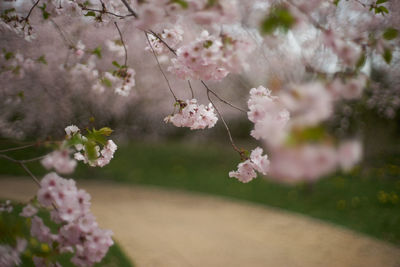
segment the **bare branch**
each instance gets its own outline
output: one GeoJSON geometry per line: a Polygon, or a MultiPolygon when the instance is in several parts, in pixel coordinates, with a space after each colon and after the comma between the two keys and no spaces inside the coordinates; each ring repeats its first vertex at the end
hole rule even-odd
{"type": "Polygon", "coordinates": [[[136,18],[138,18],[138,16],[136,12],[130,7],[129,3],[125,0],[121,0],[121,1],[126,7],[131,14],[136,18]]]}

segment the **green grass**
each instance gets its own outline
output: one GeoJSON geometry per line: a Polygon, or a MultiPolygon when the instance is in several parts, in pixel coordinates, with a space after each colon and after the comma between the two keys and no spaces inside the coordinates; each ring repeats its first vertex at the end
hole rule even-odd
{"type": "MultiPolygon", "coordinates": [[[[27,239],[28,243],[27,247],[21,256],[21,260],[22,262],[20,266],[24,266],[28,267],[33,266],[32,255],[40,256],[51,255],[51,252],[48,245],[40,243],[35,238],[28,238],[30,229],[30,219],[19,216],[20,211],[21,212],[24,205],[20,203],[13,203],[14,208],[11,213],[4,212],[0,212],[0,244],[11,244],[15,246],[16,237],[27,239]]],[[[109,250],[107,254],[100,263],[94,265],[94,267],[134,267],[117,244],[114,244],[109,250]]],[[[70,261],[72,254],[64,254],[61,256],[57,256],[54,260],[58,261],[63,267],[74,266],[70,261]]],[[[56,232],[57,225],[51,222],[48,213],[41,211],[39,213],[40,217],[44,219],[44,223],[51,228],[53,232],[56,232]]]]}
{"type": "MultiPolygon", "coordinates": [[[[259,203],[307,215],[344,226],[351,229],[400,245],[400,178],[400,168],[397,164],[400,160],[400,156],[392,156],[369,165],[368,171],[355,171],[351,174],[337,174],[321,180],[312,186],[302,185],[291,187],[272,182],[259,178],[247,184],[243,184],[234,179],[228,178],[228,172],[236,168],[239,158],[230,147],[216,144],[205,144],[199,145],[172,142],[163,144],[133,143],[120,146],[112,163],[101,169],[80,165],[74,175],[74,178],[96,180],[103,179],[132,184],[146,184],[218,195],[259,203]]],[[[24,175],[23,171],[16,165],[0,160],[0,173],[18,175],[24,175]]],[[[37,164],[30,164],[31,169],[36,173],[41,174],[46,172],[37,164]]],[[[14,153],[15,157],[21,158],[22,154],[14,153]]],[[[24,157],[36,155],[32,154],[24,157]]]]}

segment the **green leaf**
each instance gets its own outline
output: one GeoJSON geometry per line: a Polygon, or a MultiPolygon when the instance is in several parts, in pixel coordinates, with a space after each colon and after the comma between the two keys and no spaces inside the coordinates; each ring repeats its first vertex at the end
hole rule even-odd
{"type": "Polygon", "coordinates": [[[24,99],[24,91],[20,91],[20,93],[19,91],[17,95],[20,99],[24,99]]]}
{"type": "Polygon", "coordinates": [[[341,0],[334,0],[333,4],[334,2],[334,5],[338,6],[338,5],[340,1],[341,0]]]}
{"type": "Polygon", "coordinates": [[[376,5],[382,4],[388,1],[389,0],[378,0],[376,3],[376,5]]]}
{"type": "Polygon", "coordinates": [[[392,57],[392,51],[390,49],[386,48],[384,51],[383,55],[382,56],[386,63],[389,64],[391,63],[392,57]]]}
{"type": "Polygon", "coordinates": [[[17,10],[14,8],[9,8],[11,9],[6,9],[4,12],[5,16],[6,15],[11,12],[15,12],[17,10]]]}
{"type": "Polygon", "coordinates": [[[110,136],[113,131],[111,128],[107,127],[104,127],[100,129],[99,128],[98,132],[103,135],[106,136],[110,136]]]}
{"type": "Polygon", "coordinates": [[[92,161],[96,159],[97,159],[96,143],[92,141],[88,141],[85,145],[85,150],[87,157],[90,160],[88,161],[92,161]]]}
{"type": "Polygon", "coordinates": [[[367,54],[363,53],[362,54],[358,60],[356,64],[356,68],[359,69],[365,65],[366,59],[366,55],[367,54]]]}
{"type": "Polygon", "coordinates": [[[113,61],[112,64],[118,68],[122,68],[120,64],[119,66],[119,64],[117,61],[113,61]]]}
{"type": "Polygon", "coordinates": [[[47,65],[47,62],[44,55],[40,56],[39,59],[38,57],[36,61],[43,64],[47,65]]]}
{"type": "Polygon", "coordinates": [[[14,53],[10,52],[5,52],[4,56],[6,60],[8,60],[14,58],[14,53]]]}
{"type": "Polygon", "coordinates": [[[383,34],[383,38],[387,40],[391,40],[395,39],[398,35],[398,30],[393,28],[387,28],[383,34]]]}
{"type": "Polygon", "coordinates": [[[170,2],[175,3],[181,6],[183,9],[187,9],[189,7],[187,2],[183,0],[173,0],[170,2]]]}
{"type": "Polygon", "coordinates": [[[71,138],[67,140],[67,146],[71,146],[80,144],[84,145],[86,142],[82,139],[80,134],[74,134],[71,138]]]}
{"type": "Polygon", "coordinates": [[[90,11],[86,13],[85,16],[90,16],[95,17],[96,15],[94,11],[90,11]]]}
{"type": "Polygon", "coordinates": [[[383,13],[381,14],[385,13],[387,13],[385,14],[389,13],[388,9],[387,8],[383,6],[378,6],[380,7],[375,8],[375,13],[383,13]]]}
{"type": "Polygon", "coordinates": [[[218,2],[218,0],[208,0],[205,8],[210,8],[217,4],[218,2]]]}
{"type": "Polygon", "coordinates": [[[203,43],[203,47],[207,49],[208,48],[212,46],[213,42],[211,40],[207,40],[203,43]]]}
{"type": "Polygon", "coordinates": [[[47,20],[50,16],[50,12],[49,14],[46,10],[47,5],[45,4],[44,4],[40,7],[39,7],[42,11],[42,15],[45,20],[47,20]]]}
{"type": "Polygon", "coordinates": [[[88,138],[89,142],[91,141],[97,143],[102,144],[100,145],[105,145],[107,143],[107,139],[105,137],[101,132],[94,129],[92,130],[94,131],[89,131],[87,135],[85,136],[88,138]]]}
{"type": "Polygon", "coordinates": [[[294,17],[291,14],[287,8],[283,7],[277,7],[272,9],[270,13],[263,21],[261,25],[261,32],[264,34],[269,34],[273,33],[276,29],[280,29],[284,31],[285,32],[291,28],[294,25],[295,21],[294,17]]]}
{"type": "Polygon", "coordinates": [[[101,79],[101,83],[105,85],[105,86],[110,88],[111,86],[112,88],[112,82],[108,79],[104,77],[101,79]]]}
{"type": "Polygon", "coordinates": [[[101,59],[102,58],[101,47],[102,46],[99,46],[95,48],[92,52],[92,54],[96,55],[97,57],[101,59]]]}

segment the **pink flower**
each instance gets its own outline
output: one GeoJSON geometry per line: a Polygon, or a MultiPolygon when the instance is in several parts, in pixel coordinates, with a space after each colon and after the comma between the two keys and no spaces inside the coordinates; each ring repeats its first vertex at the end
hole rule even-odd
{"type": "Polygon", "coordinates": [[[257,177],[257,173],[255,171],[262,173],[264,175],[266,175],[269,169],[269,165],[270,163],[268,159],[267,155],[262,156],[263,151],[260,147],[256,147],[252,152],[249,159],[243,162],[239,163],[237,171],[233,171],[229,172],[229,177],[235,177],[240,181],[244,183],[250,182],[252,180],[257,177]]]}
{"type": "Polygon", "coordinates": [[[254,128],[251,132],[252,136],[257,139],[263,138],[270,145],[276,145],[282,142],[287,135],[287,124],[289,120],[289,112],[284,107],[277,97],[271,95],[271,91],[261,86],[257,88],[252,88],[250,91],[250,98],[248,102],[249,110],[247,114],[250,121],[254,123],[254,128]]]}
{"type": "Polygon", "coordinates": [[[196,99],[190,99],[192,100],[187,100],[183,103],[179,103],[180,107],[179,112],[173,115],[168,116],[163,120],[167,123],[170,122],[177,127],[187,127],[192,130],[199,129],[212,128],[216,123],[218,119],[216,115],[213,107],[211,103],[207,106],[202,105],[198,105],[196,99]]]}
{"type": "Polygon", "coordinates": [[[30,204],[27,204],[23,209],[21,213],[20,212],[20,216],[27,217],[31,217],[36,214],[38,210],[36,210],[38,209],[30,204]]]}
{"type": "Polygon", "coordinates": [[[362,154],[362,146],[360,142],[356,140],[349,140],[343,142],[339,145],[338,154],[338,159],[340,167],[345,171],[349,171],[356,164],[361,160],[362,154]]]}

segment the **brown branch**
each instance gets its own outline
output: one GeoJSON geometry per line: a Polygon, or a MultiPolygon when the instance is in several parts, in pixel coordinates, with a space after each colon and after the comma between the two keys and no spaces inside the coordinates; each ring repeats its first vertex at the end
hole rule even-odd
{"type": "Polygon", "coordinates": [[[136,18],[138,18],[138,16],[136,12],[132,9],[126,0],[121,0],[121,1],[132,15],[136,18]]]}
{"type": "Polygon", "coordinates": [[[226,104],[242,112],[247,113],[247,111],[234,105],[223,99],[217,94],[207,86],[205,82],[202,80],[201,79],[201,83],[205,86],[208,91],[209,91],[222,102],[225,104],[226,104]]]}
{"type": "Polygon", "coordinates": [[[37,0],[34,4],[29,11],[27,15],[23,20],[26,22],[28,22],[30,16],[34,8],[39,4],[40,0],[37,0]]]}
{"type": "Polygon", "coordinates": [[[4,153],[12,151],[20,150],[31,147],[35,146],[37,144],[29,144],[25,145],[17,147],[5,149],[0,150],[0,153],[4,153]]]}
{"type": "Polygon", "coordinates": [[[133,14],[123,15],[118,14],[105,10],[94,9],[85,7],[86,6],[81,6],[82,10],[89,11],[97,12],[103,14],[108,14],[122,19],[130,16],[133,16],[133,14]]]}

